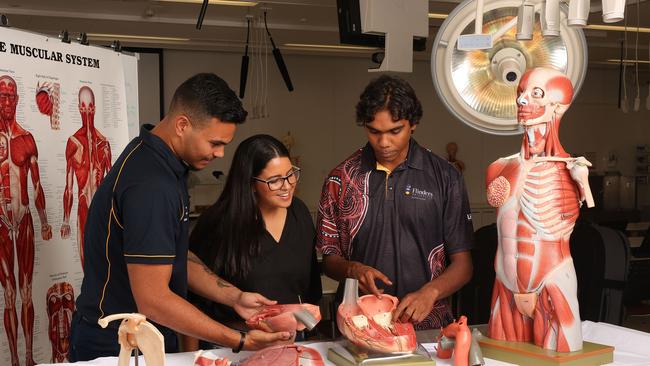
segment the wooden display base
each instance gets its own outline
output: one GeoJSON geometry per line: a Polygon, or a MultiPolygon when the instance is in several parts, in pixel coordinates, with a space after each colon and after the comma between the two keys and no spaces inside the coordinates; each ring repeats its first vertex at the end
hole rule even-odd
{"type": "Polygon", "coordinates": [[[346,346],[336,345],[328,350],[327,359],[338,366],[378,365],[420,366],[435,366],[436,362],[427,356],[419,353],[396,355],[389,354],[369,353],[358,348],[346,342],[346,346]]]}
{"type": "Polygon", "coordinates": [[[495,340],[484,336],[479,342],[484,357],[524,366],[597,366],[613,362],[613,347],[589,342],[583,342],[583,350],[572,352],[557,352],[541,348],[531,343],[519,342],[511,342],[495,340]]]}

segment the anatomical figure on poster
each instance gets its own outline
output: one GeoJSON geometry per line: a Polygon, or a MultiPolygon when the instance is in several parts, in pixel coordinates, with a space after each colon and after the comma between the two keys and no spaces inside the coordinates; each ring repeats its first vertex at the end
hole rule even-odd
{"type": "Polygon", "coordinates": [[[129,74],[137,83],[136,57],[97,47],[63,43],[48,37],[11,28],[0,28],[0,60],[0,312],[3,316],[0,327],[0,365],[29,366],[39,363],[67,362],[69,355],[68,339],[71,321],[83,277],[83,231],[93,195],[112,166],[115,152],[123,150],[130,140],[129,127],[133,110],[137,120],[137,103],[127,95],[125,73],[128,65],[129,74]],[[47,50],[49,54],[77,56],[97,60],[90,66],[64,62],[67,58],[43,59],[13,51],[21,45],[33,49],[47,50]]]}

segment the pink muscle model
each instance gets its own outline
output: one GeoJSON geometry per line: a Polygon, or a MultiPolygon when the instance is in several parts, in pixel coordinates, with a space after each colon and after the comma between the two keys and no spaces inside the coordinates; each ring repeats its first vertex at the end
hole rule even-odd
{"type": "Polygon", "coordinates": [[[109,142],[94,126],[95,104],[94,92],[88,86],[82,86],[79,91],[78,98],[78,105],[82,120],[82,127],[68,139],[66,147],[66,184],[63,197],[64,219],[61,228],[61,236],[64,240],[70,236],[70,214],[73,202],[73,187],[75,176],[78,186],[77,239],[80,259],[83,267],[84,256],[83,245],[84,229],[89,206],[93,196],[104,177],[111,167],[111,152],[109,142]]]}
{"type": "Polygon", "coordinates": [[[19,125],[15,118],[19,97],[16,83],[10,76],[0,76],[0,249],[0,280],[4,289],[5,308],[4,313],[4,324],[13,365],[19,365],[17,347],[16,280],[14,274],[14,247],[18,263],[18,283],[22,305],[21,318],[26,350],[25,361],[27,366],[34,365],[32,353],[34,314],[32,298],[32,281],[34,266],[34,231],[32,217],[30,211],[27,184],[28,175],[31,175],[35,204],[41,224],[41,235],[43,240],[49,240],[52,235],[47,219],[45,198],[41,184],[37,161],[38,153],[33,136],[19,125]]]}
{"type": "Polygon", "coordinates": [[[269,332],[289,331],[291,334],[305,329],[305,325],[296,319],[293,312],[304,310],[309,311],[316,321],[320,321],[321,318],[320,309],[317,305],[307,304],[281,304],[265,306],[261,310],[246,321],[246,323],[249,327],[269,332]]]}
{"type": "MultiPolygon", "coordinates": [[[[243,361],[235,363],[240,366],[267,366],[271,365],[286,366],[324,366],[325,364],[323,359],[319,352],[314,349],[307,346],[293,345],[280,345],[265,348],[254,353],[243,361]]],[[[198,351],[195,355],[193,366],[229,366],[233,363],[227,358],[223,358],[216,355],[210,351],[198,351]]]]}
{"type": "Polygon", "coordinates": [[[293,345],[282,345],[270,347],[258,351],[239,364],[242,366],[264,366],[268,365],[299,366],[324,366],[324,362],[320,354],[314,349],[307,346],[293,345]]]}
{"type": "Polygon", "coordinates": [[[69,339],[72,316],[75,310],[75,301],[74,291],[72,285],[66,282],[54,283],[48,290],[46,299],[47,305],[47,313],[49,321],[48,332],[52,348],[52,354],[51,363],[61,363],[68,360],[69,352],[69,339]]]}
{"type": "Polygon", "coordinates": [[[440,337],[437,348],[437,356],[442,359],[446,359],[451,358],[453,352],[453,366],[468,366],[469,362],[469,353],[472,339],[472,335],[467,323],[467,319],[465,316],[461,316],[460,320],[451,323],[441,330],[440,337]],[[444,349],[441,343],[442,337],[449,339],[453,339],[455,343],[453,349],[444,349]]]}
{"type": "Polygon", "coordinates": [[[494,339],[534,343],[544,348],[561,352],[575,351],[582,348],[581,328],[577,298],[577,281],[569,247],[569,240],[583,200],[592,208],[593,202],[588,183],[588,161],[582,157],[573,159],[563,148],[559,140],[560,120],[572,101],[573,88],[570,80],[561,72],[545,68],[536,68],[524,74],[518,88],[518,120],[525,130],[521,152],[506,158],[501,158],[488,167],[486,183],[488,203],[497,208],[498,246],[495,262],[496,278],[492,297],[488,336],[494,339]]]}
{"type": "Polygon", "coordinates": [[[374,295],[366,295],[358,298],[358,280],[347,278],[343,300],[337,311],[337,324],[340,331],[347,339],[360,348],[377,352],[388,353],[412,353],[417,347],[415,331],[412,323],[392,322],[392,313],[396,308],[399,301],[396,297],[384,294],[381,299],[374,295]]]}

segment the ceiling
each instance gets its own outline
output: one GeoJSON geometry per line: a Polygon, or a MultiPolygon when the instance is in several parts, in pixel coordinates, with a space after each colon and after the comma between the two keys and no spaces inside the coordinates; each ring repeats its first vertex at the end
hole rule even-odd
{"type": "MultiPolygon", "coordinates": [[[[11,26],[56,36],[62,29],[67,29],[74,38],[81,32],[88,33],[91,44],[110,44],[113,39],[119,39],[124,46],[242,52],[246,38],[246,16],[259,20],[266,9],[268,18],[268,25],[276,43],[284,52],[345,54],[351,56],[367,57],[371,50],[310,48],[287,45],[295,44],[339,45],[336,0],[311,0],[261,1],[254,7],[209,5],[201,31],[195,28],[201,4],[150,0],[3,0],[0,6],[0,13],[7,15],[11,26]],[[140,37],[167,37],[167,39],[146,39],[140,37]]],[[[610,59],[618,59],[624,32],[586,29],[588,48],[590,63],[600,63],[610,59]]],[[[448,14],[460,2],[456,0],[429,1],[429,13],[448,14]]],[[[421,59],[429,59],[430,45],[443,19],[429,19],[430,32],[428,52],[417,52],[414,57],[421,59]]],[[[639,23],[641,27],[650,28],[650,1],[641,0],[639,23]]],[[[639,59],[648,60],[648,48],[650,33],[639,33],[639,59]]],[[[637,3],[628,1],[628,25],[632,31],[637,26],[637,3]]],[[[629,51],[627,59],[634,59],[635,32],[628,32],[629,51]]],[[[603,24],[600,11],[595,11],[590,15],[589,24],[603,24]]]]}

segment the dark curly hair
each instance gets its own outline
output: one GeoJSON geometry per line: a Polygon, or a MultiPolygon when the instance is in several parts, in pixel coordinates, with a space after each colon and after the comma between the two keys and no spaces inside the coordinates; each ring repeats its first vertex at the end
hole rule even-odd
{"type": "Polygon", "coordinates": [[[212,73],[200,73],[185,81],[176,89],[170,105],[170,113],[184,113],[191,117],[194,122],[200,125],[208,118],[217,118],[223,122],[236,123],[242,123],[246,120],[247,112],[244,108],[240,100],[234,92],[223,79],[212,73]]]}
{"type": "Polygon", "coordinates": [[[382,75],[369,83],[364,90],[356,107],[356,120],[358,125],[363,126],[373,121],[375,114],[386,109],[391,115],[394,122],[403,119],[408,120],[411,126],[418,124],[422,116],[422,109],[421,104],[409,83],[402,79],[394,76],[386,75],[382,75]]]}

